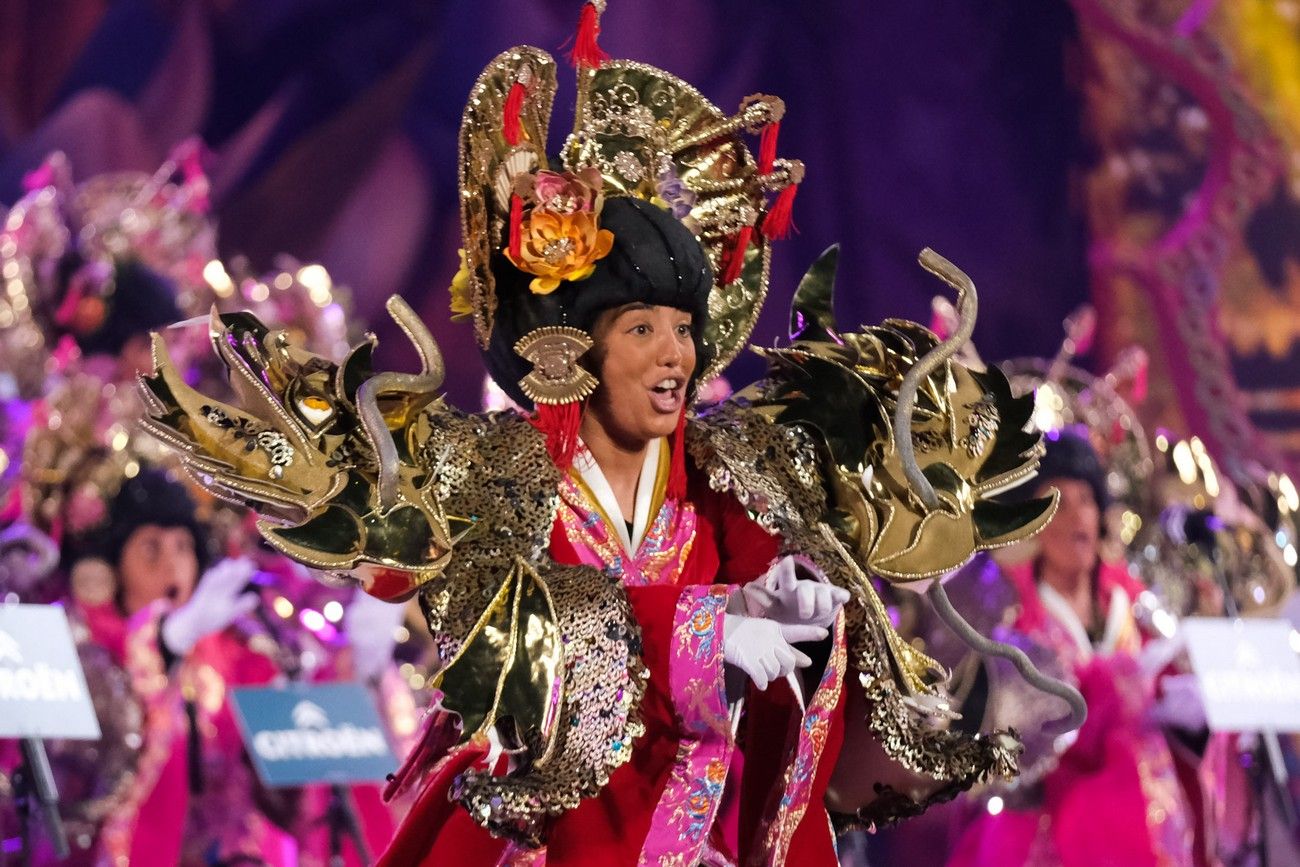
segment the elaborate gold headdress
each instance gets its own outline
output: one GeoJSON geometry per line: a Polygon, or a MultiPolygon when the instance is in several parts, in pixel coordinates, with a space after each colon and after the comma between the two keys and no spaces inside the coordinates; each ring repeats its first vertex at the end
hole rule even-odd
{"type": "Polygon", "coordinates": [[[118,269],[124,262],[137,262],[166,281],[181,307],[202,287],[204,266],[215,256],[215,224],[208,215],[208,181],[200,166],[200,147],[195,140],[182,143],[154,173],[125,172],[96,175],[74,185],[71,167],[62,153],[54,153],[25,178],[26,194],[6,213],[0,212],[0,331],[0,358],[10,362],[21,395],[36,396],[44,385],[44,358],[54,347],[54,335],[73,334],[78,340],[103,328],[116,302],[118,269]]]}
{"type": "Polygon", "coordinates": [[[158,442],[135,429],[139,403],[132,389],[105,382],[90,374],[80,373],[58,384],[37,408],[36,417],[26,437],[22,461],[22,494],[25,516],[34,526],[58,539],[66,535],[78,536],[106,521],[109,505],[124,481],[138,473],[143,459],[161,458],[166,454],[158,442]]]}
{"type": "MultiPolygon", "coordinates": [[[[562,147],[562,173],[552,171],[545,152],[551,108],[556,92],[556,63],[544,50],[523,46],[503,52],[491,62],[474,85],[463,118],[460,139],[460,186],[465,268],[454,290],[453,310],[473,314],[479,345],[487,349],[498,306],[492,259],[503,251],[514,265],[536,276],[533,292],[550,292],[558,279],[581,280],[608,250],[608,239],[599,236],[599,212],[604,197],[629,196],[655,202],[692,228],[707,255],[715,275],[703,339],[712,357],[700,379],[718,374],[741,350],[756,321],[769,285],[770,240],[786,234],[795,185],[803,178],[803,164],[775,157],[776,137],[785,104],[774,96],[749,96],[733,116],[722,112],[689,84],[659,69],[629,61],[606,61],[592,39],[599,7],[585,6],[575,59],[579,67],[574,129],[562,147]],[[743,132],[764,136],[757,159],[743,142],[743,132]],[[770,207],[767,196],[781,194],[770,207]]],[[[574,375],[558,390],[524,386],[538,404],[561,404],[582,398],[595,384],[574,375]]],[[[536,366],[553,354],[550,341],[534,339],[518,348],[536,366]]],[[[554,333],[555,339],[581,342],[581,335],[554,333]]],[[[551,365],[554,377],[562,376],[564,365],[551,365]]]]}
{"type": "Polygon", "coordinates": [[[1154,492],[1152,483],[1156,465],[1137,409],[1144,396],[1148,362],[1145,351],[1135,346],[1122,351],[1111,368],[1096,376],[1078,366],[1073,359],[1089,350],[1098,320],[1094,309],[1086,305],[1072,312],[1063,323],[1065,335],[1057,354],[1050,358],[1012,358],[999,363],[1017,395],[1034,395],[1034,424],[1041,431],[1055,431],[1081,425],[1107,468],[1107,492],[1124,507],[1123,526],[1116,529],[1112,542],[1131,543],[1135,530],[1134,519],[1149,512],[1154,492]]]}

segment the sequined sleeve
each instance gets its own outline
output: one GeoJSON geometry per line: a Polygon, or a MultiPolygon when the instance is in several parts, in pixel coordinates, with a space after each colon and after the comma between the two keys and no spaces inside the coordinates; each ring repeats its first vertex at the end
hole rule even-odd
{"type": "Polygon", "coordinates": [[[169,687],[168,665],[163,653],[161,641],[161,627],[163,618],[171,609],[171,604],[165,600],[158,600],[132,616],[128,623],[125,647],[125,665],[137,697],[146,702],[156,699],[169,687]]]}
{"type": "Polygon", "coordinates": [[[134,614],[128,623],[124,663],[134,691],[144,710],[143,744],[132,785],[122,802],[105,821],[101,831],[100,845],[109,863],[128,863],[132,851],[132,845],[141,808],[152,793],[172,755],[176,740],[182,732],[185,718],[181,693],[170,673],[162,652],[160,629],[163,618],[172,607],[169,601],[159,600],[134,614]]]}
{"type": "Polygon", "coordinates": [[[940,698],[938,666],[898,636],[872,583],[825,525],[828,508],[813,446],[802,430],[774,424],[743,407],[727,406],[687,428],[689,449],[714,490],[731,493],[758,523],[779,535],[783,552],[808,557],[832,583],[850,590],[852,597],[843,614],[847,657],[844,681],[852,686],[846,724],[878,745],[903,778],[928,781],[920,797],[880,785],[851,813],[832,817],[843,826],[887,823],[923,812],[932,801],[947,799],[981,781],[1015,777],[1020,744],[1013,733],[995,732],[970,735],[946,727],[927,711],[927,704],[940,698]]]}

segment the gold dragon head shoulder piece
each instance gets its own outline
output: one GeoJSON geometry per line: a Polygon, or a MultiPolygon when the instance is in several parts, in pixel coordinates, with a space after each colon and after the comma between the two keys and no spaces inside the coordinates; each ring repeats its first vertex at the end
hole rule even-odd
{"type": "MultiPolygon", "coordinates": [[[[1014,397],[1005,376],[998,369],[972,370],[948,356],[921,374],[917,365],[941,346],[938,337],[917,323],[897,319],[843,333],[835,325],[831,302],[839,250],[832,247],[817,261],[799,285],[792,309],[790,342],[775,348],[756,349],[770,362],[769,376],[743,394],[753,406],[779,423],[800,426],[813,433],[819,442],[833,522],[844,542],[868,569],[894,583],[934,577],[961,566],[977,551],[1004,546],[1034,535],[1055,513],[1055,495],[1016,503],[1001,502],[994,495],[1033,477],[1041,454],[1040,434],[1029,428],[1033,396],[1014,397]],[[898,407],[909,378],[915,387],[904,430],[898,427],[898,407]],[[918,471],[931,490],[926,492],[913,474],[918,471]]],[[[922,264],[951,283],[966,276],[928,249],[922,255],[922,264]]]]}
{"type": "Polygon", "coordinates": [[[324,571],[348,571],[367,564],[432,577],[444,567],[458,529],[428,494],[423,472],[411,458],[408,434],[419,411],[437,400],[443,367],[436,345],[416,315],[400,298],[393,297],[387,308],[419,350],[423,364],[420,374],[371,374],[372,337],[356,346],[341,363],[311,353],[285,330],[271,329],[249,313],[212,315],[210,333],[213,345],[227,368],[239,406],[224,403],[192,389],[171,361],[161,336],[153,335],[155,373],[140,379],[148,413],[144,428],[179,452],[186,467],[220,497],[258,509],[260,531],[270,544],[293,559],[324,571]]]}

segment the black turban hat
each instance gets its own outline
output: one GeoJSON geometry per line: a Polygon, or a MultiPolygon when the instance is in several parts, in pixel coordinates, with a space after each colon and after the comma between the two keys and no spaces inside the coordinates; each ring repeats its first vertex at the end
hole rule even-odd
{"type": "Polygon", "coordinates": [[[195,549],[201,572],[208,558],[207,535],[197,515],[196,506],[185,486],[165,472],[154,468],[144,468],[134,477],[126,480],[110,505],[108,523],[99,539],[99,555],[116,569],[123,549],[135,530],[148,525],[188,529],[193,537],[195,549]]]}
{"type": "Polygon", "coordinates": [[[1054,479],[1069,479],[1081,481],[1087,484],[1099,509],[1104,512],[1110,504],[1110,498],[1106,483],[1106,471],[1098,454],[1085,437],[1069,431],[1052,431],[1044,435],[1045,454],[1040,463],[1035,484],[1041,485],[1054,479]]]}
{"type": "Polygon", "coordinates": [[[513,400],[523,407],[531,407],[518,382],[531,371],[531,364],[514,352],[515,342],[535,329],[546,326],[569,326],[590,333],[600,312],[634,302],[672,307],[692,313],[697,353],[695,375],[709,363],[702,337],[714,275],[704,250],[691,230],[665,210],[644,200],[627,197],[607,198],[600,216],[600,226],[615,236],[611,253],[597,261],[594,272],[584,280],[564,282],[548,295],[533,294],[529,288],[532,276],[514,267],[501,253],[493,262],[497,308],[485,362],[492,377],[513,400]]]}

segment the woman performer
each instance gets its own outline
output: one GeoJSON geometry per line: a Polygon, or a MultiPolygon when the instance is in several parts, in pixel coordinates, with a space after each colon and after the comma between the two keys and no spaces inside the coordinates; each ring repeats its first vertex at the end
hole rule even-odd
{"type": "MultiPolygon", "coordinates": [[[[1029,409],[997,380],[948,363],[932,334],[906,322],[839,335],[829,314],[834,254],[824,258],[800,287],[795,344],[775,353],[769,381],[697,418],[687,417],[693,394],[742,350],[766,292],[771,239],[783,233],[802,165],[774,157],[781,101],[757,95],[728,117],[681,80],[638,63],[605,61],[594,42],[597,8],[586,6],[579,35],[576,127],[555,170],[544,152],[556,64],[546,53],[521,46],[496,57],[473,88],[461,131],[464,266],[452,288],[453,312],[472,316],[491,375],[530,414],[462,414],[436,396],[444,364],[424,326],[398,298],[388,307],[422,355],[422,373],[369,375],[370,343],[337,364],[311,354],[247,314],[213,320],[213,341],[246,400],[241,408],[218,403],[186,386],[156,340],[157,373],[145,381],[151,428],[214,487],[259,509],[263,535],[282,552],[324,571],[351,574],[380,599],[420,597],[443,664],[421,742],[392,781],[395,792],[420,783],[421,795],[385,857],[385,864],[835,864],[832,819],[870,824],[904,817],[990,776],[1015,773],[1015,739],[949,732],[933,665],[895,635],[865,570],[904,580],[937,575],[983,548],[1032,535],[1052,513],[1051,497],[991,515],[984,494],[1033,472],[1038,439],[1021,433],[1029,409]],[[890,425],[903,374],[926,356],[929,376],[908,378],[919,408],[908,428],[915,455],[900,458],[890,425]],[[923,465],[939,507],[910,495],[905,471],[923,465]],[[741,138],[745,131],[764,133],[757,160],[741,138]]],[[[923,261],[955,285],[965,277],[932,255],[923,261]]]]}
{"type": "Polygon", "coordinates": [[[1057,765],[1030,793],[1018,794],[1011,809],[980,816],[959,841],[949,867],[1057,864],[1191,865],[1202,862],[1193,856],[1194,817],[1185,798],[1161,723],[1180,721],[1199,708],[1194,695],[1170,689],[1188,682],[1181,677],[1164,686],[1164,698],[1157,700],[1152,678],[1138,662],[1143,643],[1133,607],[1143,589],[1122,564],[1104,562],[1099,555],[1103,514],[1109,499],[1101,460],[1085,438],[1067,431],[1050,434],[1036,485],[1060,490],[1060,509],[1037,539],[1038,556],[1006,573],[1020,598],[1016,630],[1057,657],[1076,679],[1089,705],[1090,716],[1057,765]]]}

